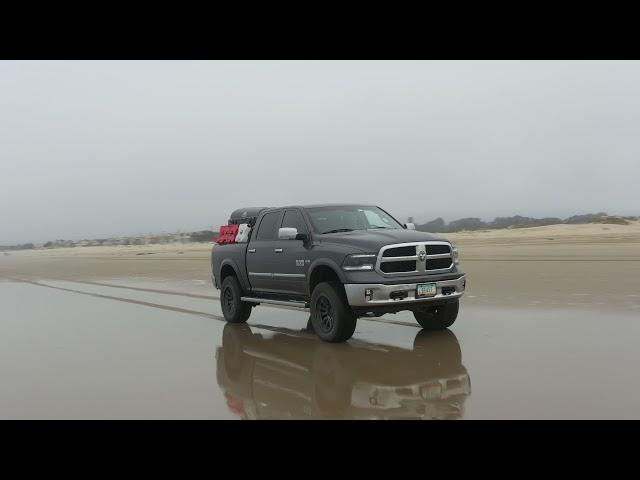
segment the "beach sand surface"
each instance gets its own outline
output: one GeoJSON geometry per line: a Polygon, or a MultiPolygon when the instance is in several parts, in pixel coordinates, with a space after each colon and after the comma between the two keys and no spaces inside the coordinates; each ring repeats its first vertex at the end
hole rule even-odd
{"type": "Polygon", "coordinates": [[[447,332],[422,332],[409,312],[372,319],[360,319],[354,336],[347,344],[332,345],[321,342],[305,329],[309,313],[267,305],[254,309],[247,325],[227,325],[221,314],[219,292],[212,287],[210,266],[211,244],[181,244],[53,249],[0,253],[0,383],[0,418],[117,418],[249,418],[473,418],[477,419],[640,418],[640,385],[636,372],[640,359],[640,225],[568,225],[494,231],[464,232],[445,235],[460,248],[462,266],[469,278],[457,321],[447,332]]]}

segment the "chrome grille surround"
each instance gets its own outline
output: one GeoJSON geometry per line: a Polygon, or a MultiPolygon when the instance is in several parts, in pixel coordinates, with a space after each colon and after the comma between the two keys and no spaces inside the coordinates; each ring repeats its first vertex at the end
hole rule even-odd
{"type": "Polygon", "coordinates": [[[421,242],[415,242],[392,244],[382,247],[378,253],[375,269],[379,274],[386,277],[393,276],[409,276],[419,274],[427,274],[447,272],[451,270],[454,265],[452,246],[449,242],[439,241],[425,241],[421,242]],[[405,261],[416,261],[416,270],[411,271],[393,272],[386,272],[382,271],[381,266],[383,263],[402,262],[405,261]],[[415,247],[415,255],[407,256],[384,256],[385,251],[398,248],[403,248],[405,247],[415,247]],[[448,258],[452,261],[449,266],[445,268],[435,269],[426,269],[427,261],[435,259],[441,259],[448,258]],[[427,248],[430,245],[443,245],[448,247],[448,253],[428,255],[427,248]]]}

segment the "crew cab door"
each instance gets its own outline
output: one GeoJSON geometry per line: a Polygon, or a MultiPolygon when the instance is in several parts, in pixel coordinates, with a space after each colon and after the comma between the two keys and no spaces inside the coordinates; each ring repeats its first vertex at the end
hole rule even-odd
{"type": "Polygon", "coordinates": [[[276,249],[279,248],[279,242],[277,238],[278,229],[281,223],[283,213],[282,209],[265,213],[261,218],[254,236],[252,234],[247,250],[246,259],[246,263],[249,281],[253,291],[272,292],[278,292],[278,288],[274,281],[273,273],[280,258],[276,253],[276,249]]]}
{"type": "MultiPolygon", "coordinates": [[[[306,293],[306,274],[310,265],[310,261],[308,257],[308,251],[303,240],[290,239],[286,240],[282,239],[277,241],[275,251],[277,257],[273,272],[274,274],[274,283],[279,293],[302,295],[306,293]]],[[[280,227],[289,227],[296,228],[299,234],[305,234],[309,239],[309,232],[308,227],[301,213],[298,209],[287,209],[284,213],[280,227]]]]}

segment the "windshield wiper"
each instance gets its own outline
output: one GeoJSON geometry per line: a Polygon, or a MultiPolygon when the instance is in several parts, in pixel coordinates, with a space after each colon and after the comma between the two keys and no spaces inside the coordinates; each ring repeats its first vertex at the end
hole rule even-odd
{"type": "Polygon", "coordinates": [[[369,229],[393,229],[393,227],[377,226],[373,226],[369,227],[369,229]]]}
{"type": "Polygon", "coordinates": [[[345,228],[339,228],[341,229],[336,229],[328,231],[322,232],[322,234],[337,233],[342,232],[346,232],[353,231],[353,229],[345,228]]]}

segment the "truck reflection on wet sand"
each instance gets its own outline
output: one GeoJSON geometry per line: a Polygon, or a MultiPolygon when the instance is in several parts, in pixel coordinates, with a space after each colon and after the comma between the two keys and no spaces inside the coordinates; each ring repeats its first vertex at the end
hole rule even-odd
{"type": "Polygon", "coordinates": [[[276,333],[254,333],[248,324],[228,324],[224,327],[222,347],[216,350],[217,380],[225,395],[229,409],[243,419],[457,419],[463,417],[465,400],[470,394],[470,377],[461,362],[461,351],[456,336],[449,330],[434,332],[418,331],[411,350],[353,340],[343,344],[330,344],[319,341],[315,335],[280,328],[276,333]]]}

